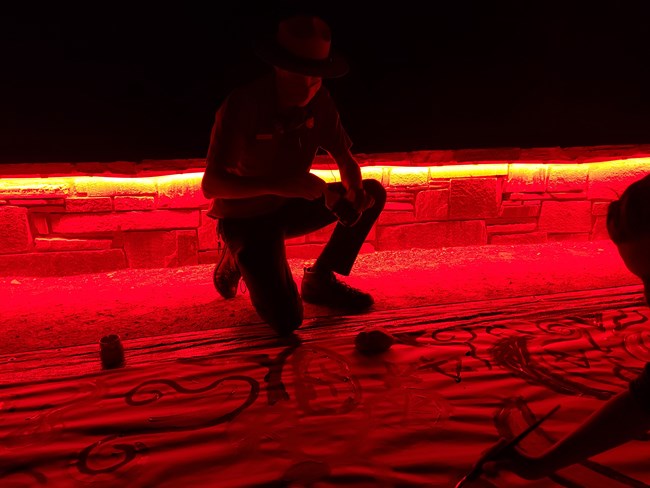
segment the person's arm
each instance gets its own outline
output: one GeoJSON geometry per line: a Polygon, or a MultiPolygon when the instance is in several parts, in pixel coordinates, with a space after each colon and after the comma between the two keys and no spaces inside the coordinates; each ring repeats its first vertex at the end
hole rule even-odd
{"type": "Polygon", "coordinates": [[[362,183],[362,177],[359,164],[348,148],[338,153],[330,153],[337,163],[341,177],[341,181],[346,190],[345,198],[351,202],[357,211],[362,212],[374,204],[374,200],[364,189],[362,183]]]}
{"type": "Polygon", "coordinates": [[[310,200],[316,199],[323,195],[326,185],[325,181],[310,173],[292,178],[262,178],[244,177],[229,173],[223,170],[211,170],[210,172],[206,171],[203,177],[201,186],[204,196],[209,199],[213,198],[234,199],[248,198],[266,195],[275,195],[292,198],[304,198],[310,200]]]}
{"type": "Polygon", "coordinates": [[[327,89],[323,86],[319,95],[319,123],[321,138],[321,146],[335,161],[339,169],[342,183],[346,191],[344,197],[352,203],[356,211],[362,212],[374,204],[373,198],[366,194],[362,184],[362,176],[359,164],[354,157],[351,151],[352,142],[343,126],[336,106],[327,89]]]}
{"type": "Polygon", "coordinates": [[[235,168],[245,150],[247,128],[250,124],[248,118],[252,109],[245,97],[235,95],[227,98],[217,112],[211,132],[210,141],[206,162],[206,168],[201,184],[203,195],[207,198],[238,199],[256,197],[264,195],[273,195],[304,198],[312,200],[322,196],[327,184],[323,180],[312,174],[301,175],[293,178],[246,177],[230,172],[227,168],[235,168]]]}
{"type": "Polygon", "coordinates": [[[508,451],[507,457],[485,464],[484,471],[489,476],[493,476],[502,469],[509,470],[526,479],[540,479],[558,470],[571,465],[635,439],[650,429],[650,412],[628,389],[609,400],[573,431],[542,454],[533,456],[525,454],[520,449],[508,451]]]}
{"type": "Polygon", "coordinates": [[[338,154],[331,154],[335,160],[340,171],[341,181],[346,189],[346,190],[362,188],[362,177],[359,165],[349,149],[347,149],[338,154]]]}
{"type": "Polygon", "coordinates": [[[209,199],[216,198],[230,199],[247,198],[271,194],[268,182],[260,178],[245,178],[231,174],[225,171],[213,169],[205,172],[201,184],[201,188],[204,196],[209,199]]]}

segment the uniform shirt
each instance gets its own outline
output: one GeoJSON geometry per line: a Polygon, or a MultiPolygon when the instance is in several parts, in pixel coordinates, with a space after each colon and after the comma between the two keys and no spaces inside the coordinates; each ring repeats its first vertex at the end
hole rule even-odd
{"type": "Polygon", "coordinates": [[[629,387],[630,392],[635,399],[637,399],[644,409],[650,412],[650,363],[646,363],[643,372],[637,378],[630,382],[629,387]]]}
{"type": "MultiPolygon", "coordinates": [[[[309,172],[319,146],[334,156],[350,149],[351,142],[341,123],[337,109],[327,89],[322,86],[306,107],[296,107],[285,113],[278,113],[275,79],[272,74],[234,90],[225,100],[216,113],[207,157],[206,174],[218,168],[242,177],[271,178],[298,176],[309,172]]],[[[263,215],[279,208],[287,199],[276,195],[265,195],[251,198],[230,199],[214,198],[208,215],[214,218],[230,217],[241,218],[263,215]]]]}

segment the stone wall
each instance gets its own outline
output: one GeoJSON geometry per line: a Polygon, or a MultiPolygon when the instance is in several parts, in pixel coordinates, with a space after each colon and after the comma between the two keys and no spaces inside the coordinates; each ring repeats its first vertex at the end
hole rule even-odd
{"type": "MultiPolygon", "coordinates": [[[[60,164],[6,166],[0,185],[0,276],[45,276],[109,271],[127,267],[137,268],[172,267],[215,262],[217,255],[215,221],[206,216],[208,202],[200,192],[201,161],[189,160],[167,164],[99,163],[71,165],[63,170],[60,164]]],[[[558,161],[491,160],[482,162],[439,162],[441,152],[431,152],[429,161],[415,161],[402,155],[361,157],[364,177],[380,180],[389,193],[387,205],[361,251],[501,244],[525,244],[552,241],[580,241],[606,239],[605,218],[608,204],[632,182],[650,172],[650,157],[619,158],[622,154],[609,150],[620,159],[608,160],[602,155],[590,162],[580,158],[558,161]]],[[[314,233],[287,241],[288,257],[310,259],[317,256],[333,229],[332,225],[314,233]]],[[[313,172],[328,181],[339,179],[333,163],[320,157],[313,172]]]]}

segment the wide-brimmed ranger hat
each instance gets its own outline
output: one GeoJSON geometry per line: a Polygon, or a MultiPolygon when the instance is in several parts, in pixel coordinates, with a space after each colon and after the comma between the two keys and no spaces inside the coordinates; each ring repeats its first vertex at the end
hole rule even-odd
{"type": "Polygon", "coordinates": [[[335,78],[345,75],[349,68],[345,58],[331,49],[331,32],[329,27],[320,17],[305,15],[297,15],[283,20],[279,23],[275,36],[254,41],[254,48],[258,56],[267,63],[285,70],[309,76],[315,76],[325,78],[335,78]]]}

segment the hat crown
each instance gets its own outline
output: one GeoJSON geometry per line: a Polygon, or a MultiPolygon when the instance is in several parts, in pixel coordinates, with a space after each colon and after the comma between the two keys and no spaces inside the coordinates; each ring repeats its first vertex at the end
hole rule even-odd
{"type": "Polygon", "coordinates": [[[307,76],[326,78],[336,78],[342,76],[348,72],[348,64],[344,57],[331,47],[331,34],[329,26],[318,16],[306,14],[301,14],[288,17],[277,23],[274,35],[259,37],[253,44],[257,55],[266,62],[277,68],[307,76]]]}
{"type": "Polygon", "coordinates": [[[278,44],[291,54],[297,57],[309,60],[319,61],[328,59],[330,53],[331,37],[331,33],[328,26],[324,21],[317,17],[313,16],[300,15],[286,19],[279,23],[276,38],[278,44]]]}

